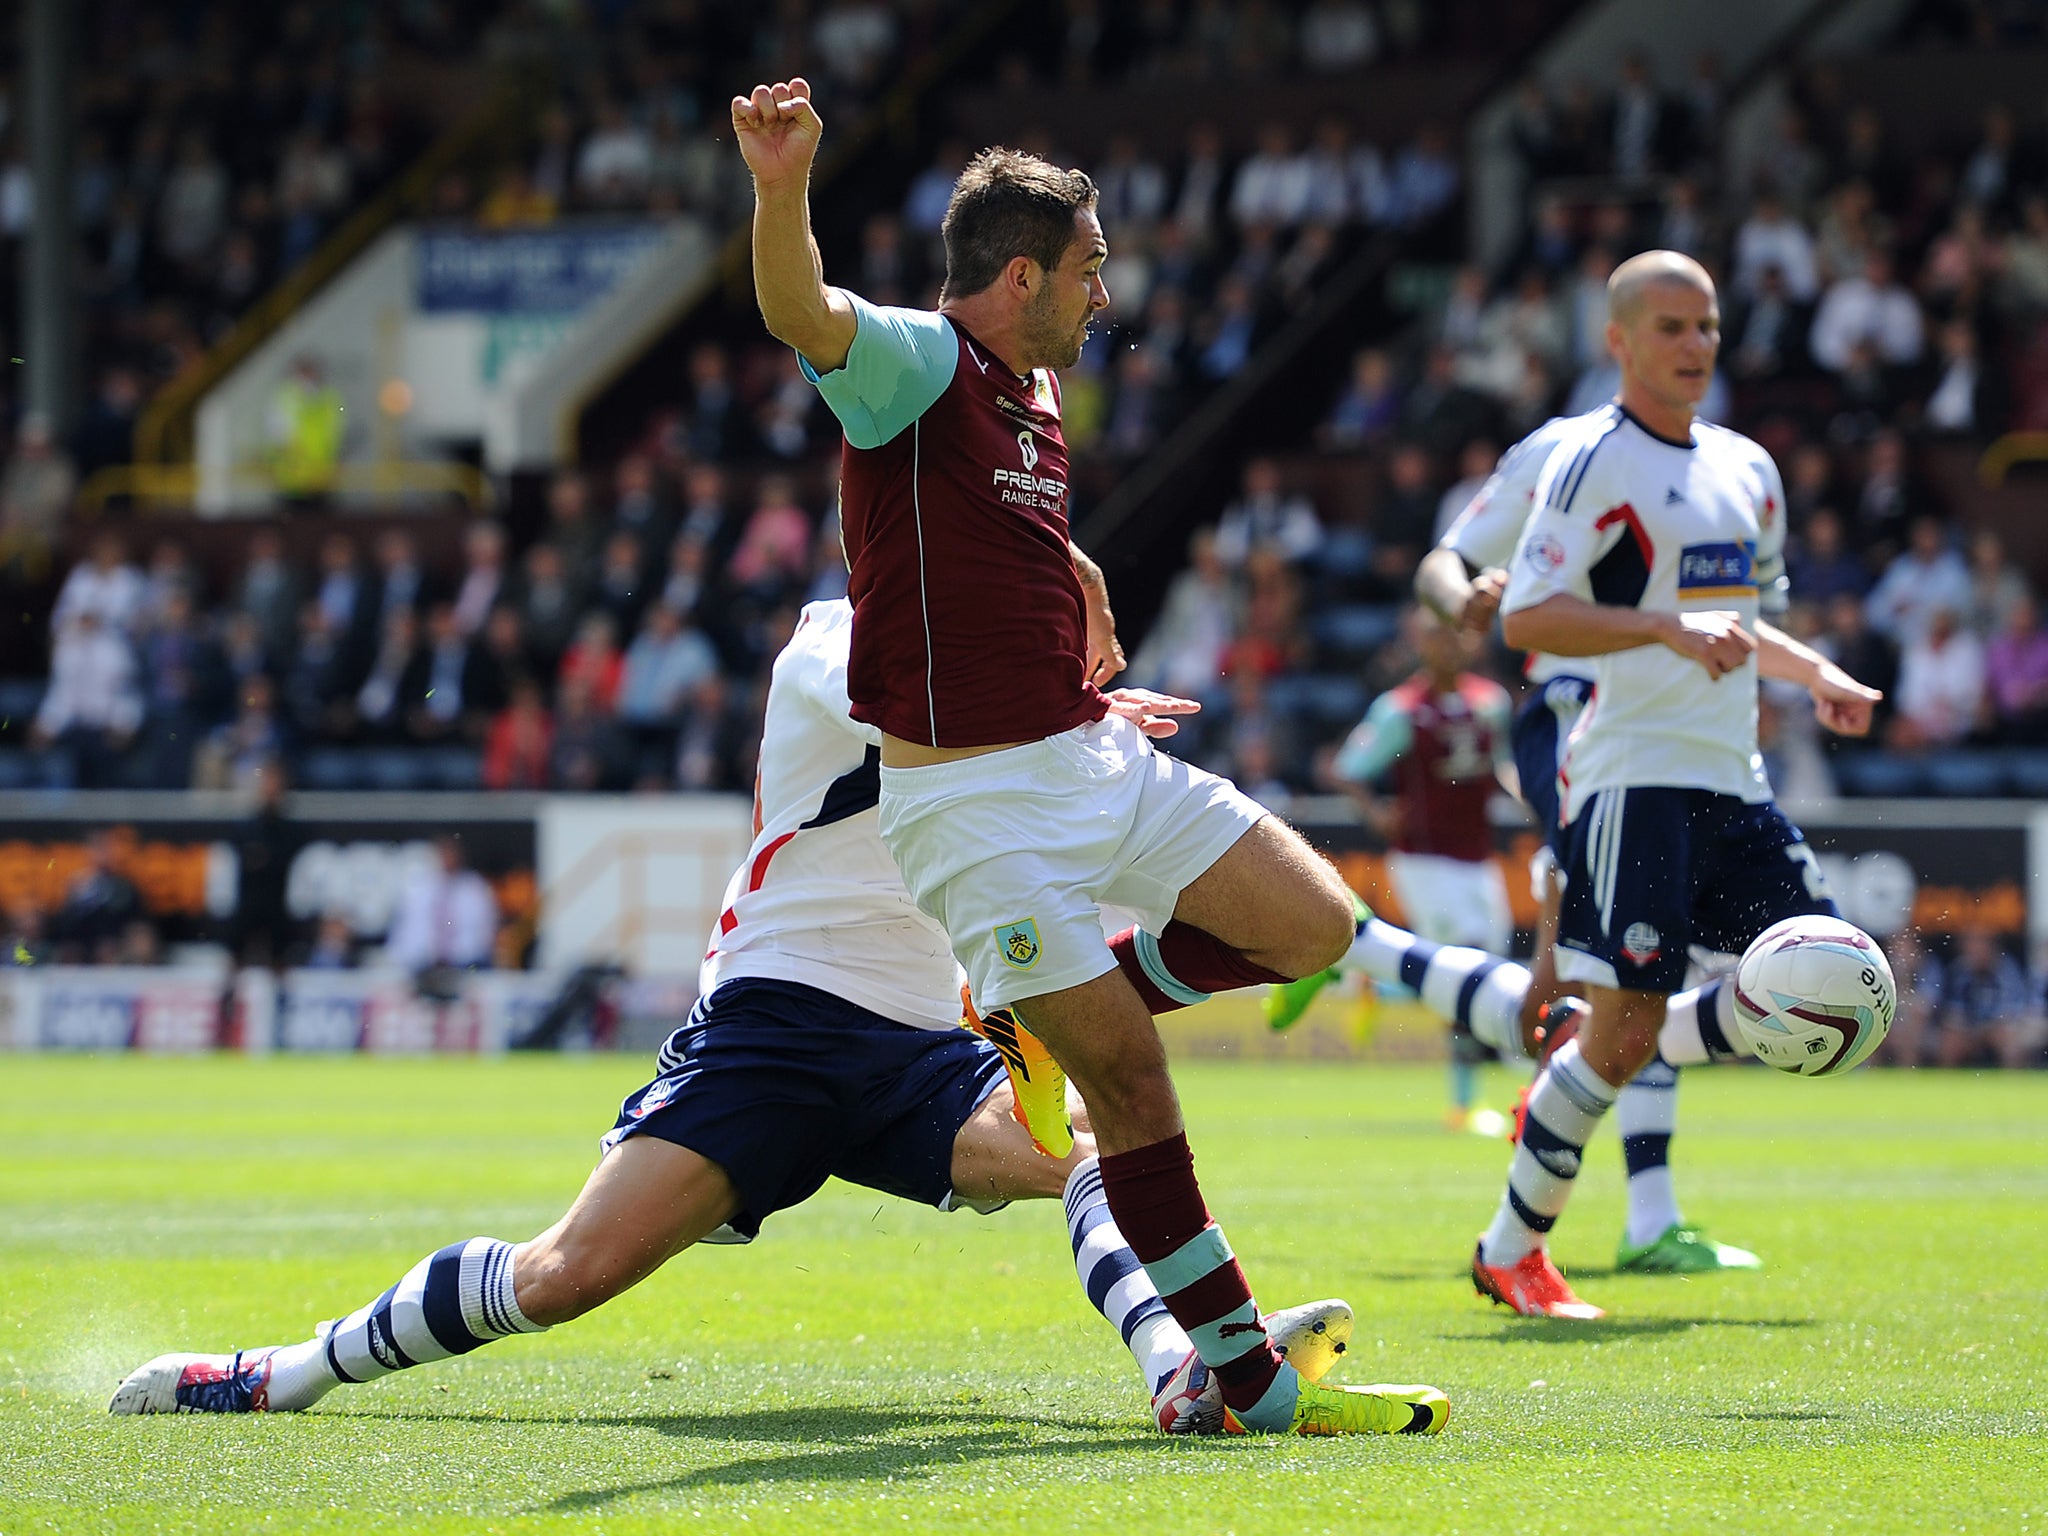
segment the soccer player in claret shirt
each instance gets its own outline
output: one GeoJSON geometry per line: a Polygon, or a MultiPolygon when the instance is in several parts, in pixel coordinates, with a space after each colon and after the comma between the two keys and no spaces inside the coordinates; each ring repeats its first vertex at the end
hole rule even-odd
{"type": "Polygon", "coordinates": [[[795,349],[845,430],[841,513],[854,613],[849,687],[853,717],[880,729],[880,831],[919,907],[942,923],[981,1007],[1013,1006],[1066,1070],[1091,1112],[1107,1203],[1135,1254],[1218,1380],[1233,1427],[1267,1433],[1437,1432],[1448,1415],[1445,1395],[1428,1387],[1332,1388],[1304,1381],[1272,1346],[1240,1266],[1204,1205],[1153,1015],[1222,989],[1296,979],[1334,963],[1354,937],[1351,900],[1334,868],[1234,786],[1152,750],[1144,722],[1196,706],[1097,687],[1122,665],[1101,576],[1069,540],[1057,370],[1077,362],[1093,314],[1108,303],[1100,269],[1107,254],[1088,177],[1011,150],[985,150],[961,174],[943,224],[947,269],[937,312],[878,307],[827,284],[809,225],[807,181],[823,130],[805,81],[761,85],[731,103],[734,129],[756,188],[753,252],[756,291],[768,330],[795,349]],[[1104,949],[1099,904],[1130,908],[1141,921],[1104,949]]]}
{"type": "MultiPolygon", "coordinates": [[[[942,932],[914,906],[876,832],[877,733],[849,719],[845,683],[851,610],[843,601],[812,604],[774,667],[763,733],[754,845],[732,879],[702,967],[700,1001],[660,1051],[655,1078],[626,1098],[597,1168],[562,1220],[524,1244],[476,1236],[429,1253],[379,1296],[300,1342],[217,1354],[163,1354],[129,1373],[109,1404],[114,1414],[286,1412],[308,1409],[330,1392],[566,1323],[617,1296],[695,1242],[750,1242],[768,1216],[806,1200],[832,1175],[926,1204],[993,1210],[1009,1199],[1063,1196],[1077,1279],[1143,1370],[1159,1428],[1177,1434],[1222,1432],[1226,1419],[1219,1386],[1157,1294],[1109,1215],[1085,1125],[1053,1156],[1034,1151],[997,1046],[957,1028],[956,969],[942,932]]],[[[1318,1378],[1345,1348],[1351,1312],[1334,1299],[1290,1309],[1267,1320],[1291,1362],[1318,1378]]]]}
{"type": "MultiPolygon", "coordinates": [[[[1367,820],[1391,843],[1387,874],[1413,931],[1429,942],[1503,954],[1513,935],[1505,881],[1494,861],[1488,804],[1497,789],[1514,787],[1514,770],[1509,758],[1510,699],[1501,685],[1470,670],[1471,639],[1423,608],[1410,613],[1406,624],[1423,665],[1412,677],[1381,694],[1335,755],[1331,770],[1360,800],[1367,820]],[[1391,770],[1398,795],[1391,805],[1372,792],[1373,783],[1391,770]]],[[[1476,1061],[1469,1032],[1457,1032],[1452,1041],[1452,1103],[1447,1123],[1462,1131],[1472,1119],[1476,1061]]]]}
{"type": "Polygon", "coordinates": [[[1585,1319],[1602,1313],[1574,1295],[1545,1252],[1548,1235],[1570,1195],[1586,1141],[1621,1089],[1655,1058],[1671,995],[1683,982],[1691,947],[1739,954],[1762,929],[1792,915],[1836,912],[1809,847],[1774,803],[1757,746],[1757,680],[1764,675],[1806,685],[1821,723],[1845,735],[1866,733],[1877,694],[1764,619],[1784,608],[1782,491],[1767,454],[1747,438],[1694,418],[1719,351],[1719,311],[1713,283],[1699,263],[1675,252],[1647,252],[1620,265],[1610,279],[1608,341],[1623,373],[1618,401],[1588,415],[1548,456],[1501,604],[1505,639],[1518,648],[1592,660],[1594,699],[1570,735],[1561,769],[1564,878],[1557,956],[1558,976],[1585,985],[1590,1006],[1573,1037],[1554,1052],[1532,1088],[1505,1195],[1472,1260],[1475,1287],[1521,1314],[1585,1319]]]}

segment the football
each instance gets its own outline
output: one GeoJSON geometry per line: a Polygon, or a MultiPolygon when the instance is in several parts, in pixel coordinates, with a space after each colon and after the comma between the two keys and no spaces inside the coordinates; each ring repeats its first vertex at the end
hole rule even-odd
{"type": "Polygon", "coordinates": [[[1866,1059],[1890,1030],[1896,1007],[1896,987],[1890,967],[1877,942],[1856,926],[1837,918],[1801,915],[1768,928],[1746,950],[1735,973],[1734,1017],[1745,1044],[1764,1063],[1790,1074],[1813,1077],[1843,1074],[1866,1059]]]}

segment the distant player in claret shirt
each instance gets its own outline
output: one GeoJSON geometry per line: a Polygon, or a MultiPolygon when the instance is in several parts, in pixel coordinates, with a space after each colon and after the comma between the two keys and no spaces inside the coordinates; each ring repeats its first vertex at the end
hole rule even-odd
{"type": "MultiPolygon", "coordinates": [[[[1504,953],[1513,934],[1507,891],[1494,857],[1488,805],[1496,790],[1515,786],[1508,745],[1511,702],[1504,687],[1468,669],[1474,651],[1468,636],[1419,608],[1406,621],[1423,664],[1413,676],[1379,696],[1336,753],[1332,771],[1360,799],[1366,819],[1392,845],[1386,863],[1390,882],[1414,932],[1429,942],[1504,953]],[[1374,793],[1372,785],[1391,771],[1397,796],[1391,804],[1374,793]]],[[[1465,1130],[1474,1108],[1476,1054],[1468,1048],[1469,1032],[1453,1037],[1450,1126],[1465,1130]]]]}
{"type": "Polygon", "coordinates": [[[1101,1187],[1125,1237],[1219,1382],[1232,1427],[1263,1433],[1437,1432],[1448,1415],[1444,1394],[1427,1387],[1330,1388],[1306,1381],[1275,1351],[1238,1263],[1204,1205],[1153,1015],[1227,988],[1294,979],[1332,964],[1354,937],[1350,898],[1332,867],[1233,785],[1153,751],[1144,730],[1196,706],[1134,691],[1100,692],[1123,663],[1100,573],[1070,541],[1057,369],[1077,362],[1093,315],[1108,303],[1100,269],[1108,254],[1088,177],[1012,150],[985,150],[962,171],[942,227],[948,265],[937,312],[881,307],[827,285],[809,223],[807,181],[823,130],[805,80],[759,86],[731,103],[735,132],[754,181],[753,274],[766,327],[797,352],[845,430],[841,513],[854,615],[849,685],[853,717],[880,730],[880,831],[919,906],[942,924],[982,1009],[1013,1006],[1066,1070],[1088,1106],[1100,1147],[1101,1187]],[[1103,947],[1100,904],[1131,909],[1141,922],[1103,947]]]}
{"type": "Polygon", "coordinates": [[[1586,987],[1590,1007],[1575,1035],[1552,1054],[1532,1089],[1504,1197],[1472,1260],[1475,1288],[1524,1315],[1590,1319],[1603,1314],[1575,1296],[1546,1254],[1547,1239],[1570,1194],[1588,1138],[1624,1086],[1651,1061],[1693,947],[1739,954],[1761,930],[1791,915],[1835,912],[1810,848],[1774,804],[1757,747],[1757,685],[1763,675],[1806,685],[1822,724],[1849,735],[1866,733],[1877,694],[1761,617],[1785,606],[1783,501],[1775,468],[1756,443],[1694,417],[1711,380],[1719,343],[1719,309],[1711,277],[1688,256],[1654,251],[1625,261],[1610,278],[1608,341],[1623,373],[1618,401],[1586,416],[1548,455],[1501,603],[1505,639],[1517,648],[1592,659],[1594,697],[1571,733],[1559,773],[1565,890],[1559,918],[1558,975],[1586,987]]]}

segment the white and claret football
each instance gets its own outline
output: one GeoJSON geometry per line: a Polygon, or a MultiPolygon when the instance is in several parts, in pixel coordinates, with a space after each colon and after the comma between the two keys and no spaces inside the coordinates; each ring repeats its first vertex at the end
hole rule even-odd
{"type": "Polygon", "coordinates": [[[1764,1063],[1795,1076],[1823,1076],[1844,1073],[1864,1061],[1888,1033],[1896,1011],[1896,987],[1890,967],[1877,942],[1857,927],[1836,917],[1800,916],[1779,922],[1760,935],[1743,955],[1735,974],[1734,1019],[1746,1045],[1764,1063]]]}

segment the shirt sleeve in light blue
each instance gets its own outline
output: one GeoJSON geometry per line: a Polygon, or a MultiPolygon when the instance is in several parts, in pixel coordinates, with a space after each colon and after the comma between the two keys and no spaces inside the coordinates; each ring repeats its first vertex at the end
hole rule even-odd
{"type": "Polygon", "coordinates": [[[1379,778],[1413,743],[1413,721],[1393,692],[1389,691],[1376,698],[1364,718],[1340,746],[1333,765],[1336,775],[1350,783],[1367,784],[1379,778]]]}
{"type": "Polygon", "coordinates": [[[855,311],[857,329],[845,365],[821,377],[799,353],[800,366],[840,422],[848,442],[858,449],[874,449],[891,441],[939,399],[952,380],[958,363],[958,345],[952,325],[936,312],[876,305],[842,289],[855,311]]]}

